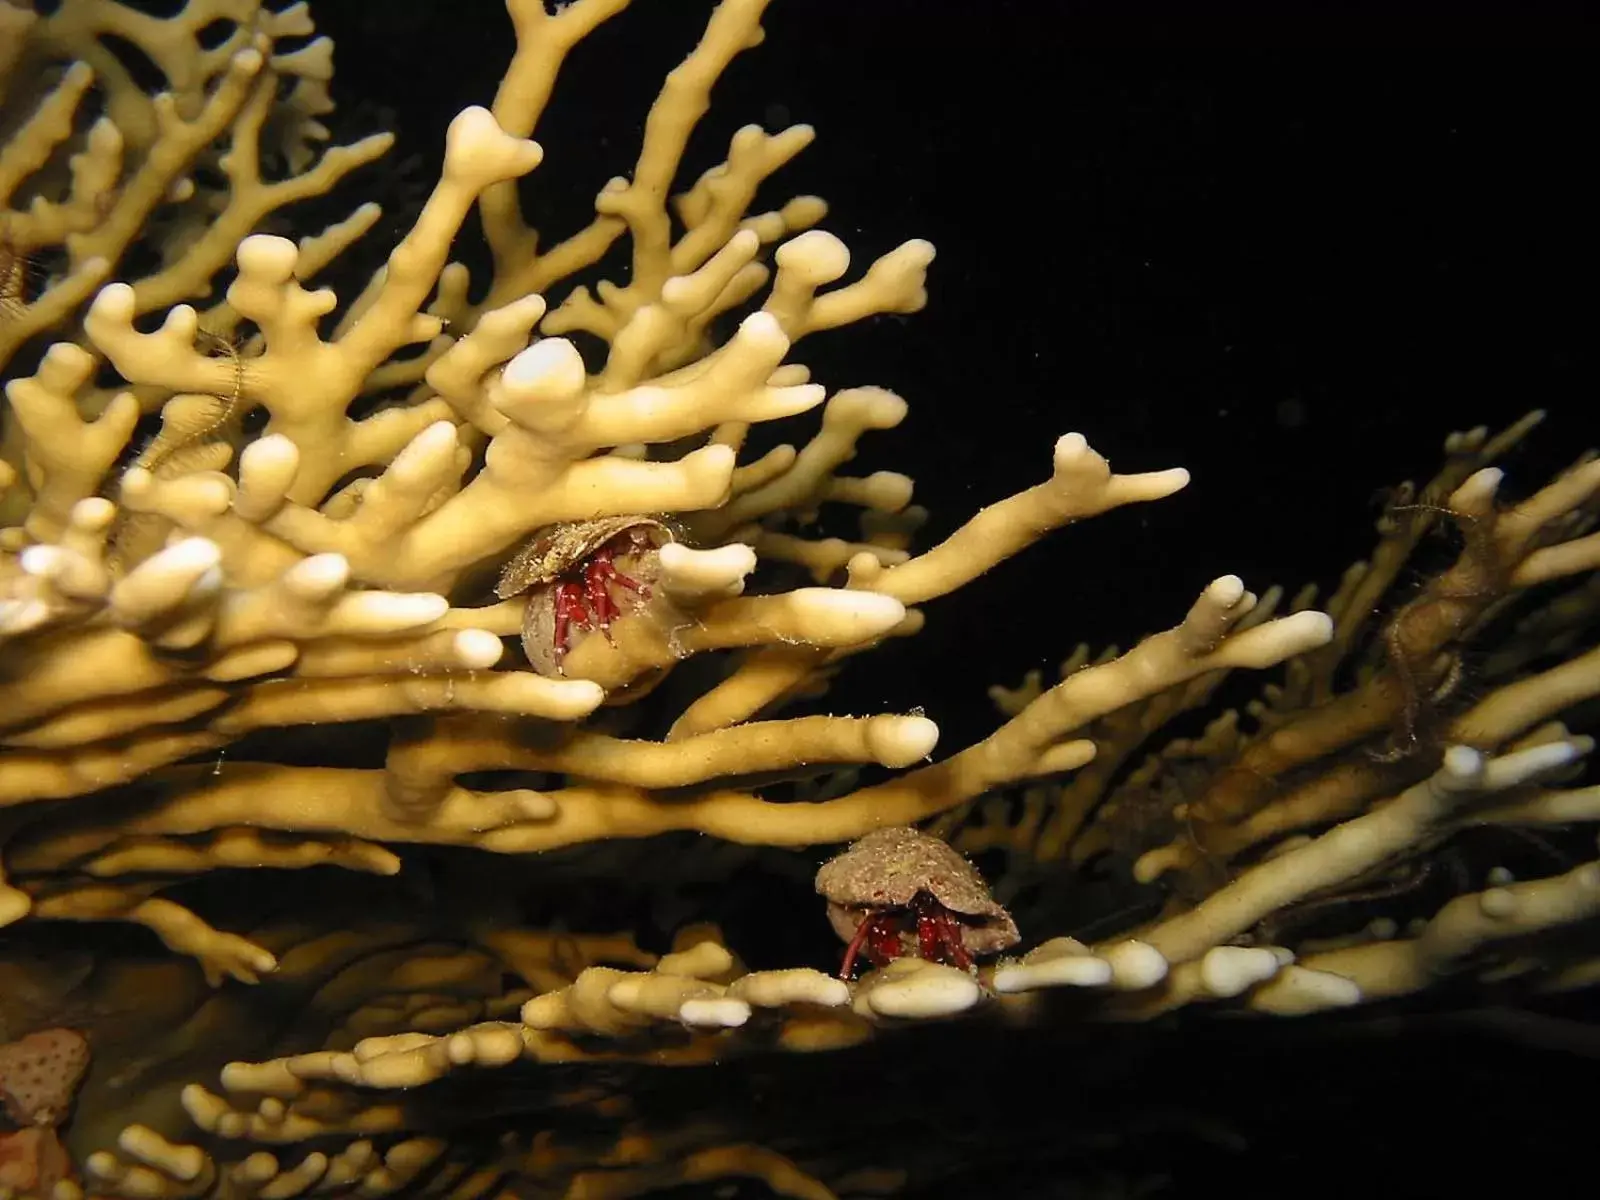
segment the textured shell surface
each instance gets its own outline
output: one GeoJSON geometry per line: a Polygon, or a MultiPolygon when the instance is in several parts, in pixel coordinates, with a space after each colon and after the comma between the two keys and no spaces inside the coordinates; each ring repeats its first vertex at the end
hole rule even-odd
{"type": "Polygon", "coordinates": [[[981,875],[964,857],[942,840],[909,827],[889,827],[867,834],[820,868],[815,882],[818,893],[838,904],[877,907],[904,906],[920,891],[926,891],[951,911],[972,915],[992,915],[1000,911],[981,875]]]}
{"type": "MultiPolygon", "coordinates": [[[[848,943],[862,922],[875,910],[907,906],[919,892],[925,892],[963,920],[961,934],[964,945],[975,954],[993,954],[1016,944],[1021,938],[1011,914],[993,898],[981,874],[958,852],[942,840],[909,827],[887,827],[867,834],[820,868],[816,878],[816,891],[828,900],[828,918],[836,933],[848,943]]],[[[909,952],[915,954],[915,937],[909,933],[903,936],[909,952]]]]}
{"type": "Polygon", "coordinates": [[[88,1042],[80,1032],[63,1028],[53,1028],[35,1032],[0,1048],[0,1100],[8,1117],[19,1125],[55,1125],[66,1110],[89,1065],[90,1057],[88,1042]]]}
{"type": "Polygon", "coordinates": [[[503,568],[494,593],[500,599],[507,599],[554,580],[578,566],[613,538],[634,529],[646,529],[660,542],[673,540],[672,529],[664,522],[651,516],[624,515],[550,525],[537,531],[503,568]]]}

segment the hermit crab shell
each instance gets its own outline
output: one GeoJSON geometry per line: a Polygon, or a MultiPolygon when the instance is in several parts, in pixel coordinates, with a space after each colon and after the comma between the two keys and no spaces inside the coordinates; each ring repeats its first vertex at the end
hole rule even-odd
{"type": "Polygon", "coordinates": [[[649,516],[627,515],[556,524],[538,530],[504,567],[495,589],[496,598],[504,600],[553,581],[579,566],[604,545],[620,535],[638,529],[656,546],[675,540],[674,532],[665,522],[649,516]]]}
{"type": "Polygon", "coordinates": [[[982,876],[964,857],[943,841],[910,827],[886,827],[864,836],[819,869],[815,882],[817,892],[827,899],[829,921],[842,940],[851,941],[863,920],[875,910],[907,906],[919,892],[925,892],[958,916],[964,946],[974,954],[993,954],[1018,943],[1020,936],[1011,915],[992,897],[982,876]]]}
{"type": "MultiPolygon", "coordinates": [[[[557,645],[557,589],[550,586],[565,576],[575,576],[598,551],[622,535],[636,534],[638,538],[619,551],[618,558],[634,560],[626,572],[629,578],[642,585],[653,585],[660,571],[656,549],[675,538],[675,531],[662,520],[647,516],[629,515],[553,525],[538,532],[504,567],[495,593],[503,600],[528,592],[523,614],[521,641],[528,663],[537,673],[550,677],[562,677],[565,647],[557,645]]],[[[643,597],[614,588],[611,593],[625,611],[634,611],[643,601],[643,597]]]]}

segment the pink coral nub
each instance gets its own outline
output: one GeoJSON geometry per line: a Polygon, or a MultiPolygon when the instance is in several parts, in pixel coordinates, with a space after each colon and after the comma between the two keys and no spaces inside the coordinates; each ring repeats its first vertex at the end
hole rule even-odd
{"type": "Polygon", "coordinates": [[[18,1125],[53,1127],[61,1122],[88,1067],[90,1055],[87,1040],[78,1032],[63,1027],[33,1032],[0,1048],[0,1101],[8,1117],[18,1125]]]}

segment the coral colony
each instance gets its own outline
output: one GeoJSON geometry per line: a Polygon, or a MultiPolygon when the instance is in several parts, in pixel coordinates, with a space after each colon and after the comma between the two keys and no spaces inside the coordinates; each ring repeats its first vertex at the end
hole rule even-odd
{"type": "Polygon", "coordinates": [[[938,1021],[951,1039],[1000,1016],[1019,1039],[1044,1022],[1134,1021],[1185,1007],[1288,1016],[1363,1004],[1470,976],[1556,993],[1600,980],[1600,863],[1578,859],[1541,877],[1480,876],[1409,921],[1361,918],[1314,936],[1300,917],[1392,881],[1468,828],[1562,829],[1600,818],[1600,793],[1575,781],[1592,741],[1563,722],[1600,691],[1600,653],[1584,647],[1600,604],[1599,463],[1587,457],[1509,505],[1494,462],[1538,423],[1451,435],[1436,478],[1389,505],[1374,550],[1321,606],[1221,576],[1131,650],[1068,657],[1059,678],[996,691],[1002,720],[980,743],[950,750],[927,716],[793,713],[886,639],[913,637],[926,606],[1065,524],[1181,491],[1185,470],[1118,475],[1079,432],[1016,452],[1018,486],[935,546],[913,545],[906,476],[846,472],[860,438],[899,425],[909,402],[870,385],[829,392],[805,367],[802,340],[875,315],[919,310],[934,247],[910,240],[857,273],[816,196],[751,212],[756,190],[813,140],[810,127],[740,128],[714,168],[678,181],[683,150],[721,71],[760,41],[764,0],[722,0],[652,105],[632,172],[603,185],[586,228],[538,238],[529,219],[546,172],[582,178],[585,148],[530,141],[569,50],[629,0],[507,0],[516,49],[498,89],[450,123],[440,179],[370,279],[345,266],[382,211],[366,202],[324,229],[296,223],[294,202],[328,195],[390,148],[387,134],[326,147],[332,53],[305,4],[194,0],[156,17],[108,0],[62,0],[47,12],[0,2],[0,368],[0,926],[0,1192],[9,1197],[620,1196],[744,1176],[796,1198],[892,1192],[940,1166],[938,1146],[896,1156],[897,1136],[809,1142],[690,1107],[670,1121],[644,1097],[689,1084],[694,1064],[856,1055],[938,1021]],[[594,897],[596,878],[698,887],[752,862],[822,862],[806,921],[838,932],[837,957],[752,971],[735,940],[685,909],[671,950],[660,954],[594,897]],[[1166,900],[1086,945],[1006,890],[1014,875],[1066,890],[1084,862],[1116,850],[1129,886],[1160,883],[1166,900]],[[1232,673],[1268,670],[1257,701],[1172,734],[1232,673]],[[473,210],[490,253],[476,279],[451,249],[473,210]],[[139,48],[165,79],[149,92],[108,47],[112,37],[139,48]],[[809,517],[822,504],[859,517],[855,539],[815,536],[809,517]],[[571,283],[625,245],[625,280],[571,283]],[[796,441],[749,453],[752,426],[770,421],[796,441]],[[1424,569],[1413,553],[1426,538],[1453,556],[1424,569]]]}

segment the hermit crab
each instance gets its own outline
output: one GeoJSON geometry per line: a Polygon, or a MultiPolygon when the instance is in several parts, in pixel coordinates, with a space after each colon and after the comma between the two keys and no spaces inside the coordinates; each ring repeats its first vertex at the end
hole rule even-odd
{"type": "Polygon", "coordinates": [[[816,877],[816,891],[828,901],[828,918],[847,945],[839,977],[849,979],[859,955],[882,967],[894,958],[909,955],[970,970],[976,956],[996,953],[1017,943],[1020,935],[1011,916],[991,895],[979,871],[944,841],[909,827],[887,827],[868,834],[822,866],[816,877]]]}
{"type": "Polygon", "coordinates": [[[648,600],[654,573],[654,555],[661,545],[676,539],[673,530],[662,520],[648,516],[630,515],[556,524],[538,531],[504,567],[494,592],[502,600],[530,592],[523,618],[521,642],[530,665],[544,674],[559,675],[575,629],[601,631],[609,640],[611,623],[648,600]],[[624,572],[617,564],[624,559],[637,559],[637,569],[624,572]]]}

